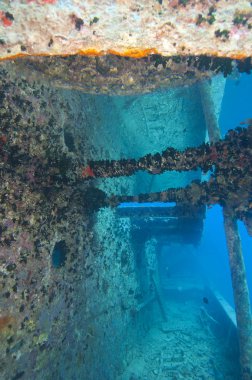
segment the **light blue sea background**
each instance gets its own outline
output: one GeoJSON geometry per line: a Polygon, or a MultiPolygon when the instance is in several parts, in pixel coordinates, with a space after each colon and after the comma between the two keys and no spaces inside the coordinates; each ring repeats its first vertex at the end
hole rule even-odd
{"type": "MultiPolygon", "coordinates": [[[[209,280],[225,297],[233,306],[233,297],[226,242],[224,231],[222,211],[221,207],[216,206],[206,212],[207,214],[203,236],[199,249],[202,255],[201,260],[202,265],[209,280]]],[[[227,79],[219,121],[223,137],[228,130],[237,127],[242,122],[249,118],[252,118],[252,99],[251,95],[252,83],[252,75],[242,74],[237,80],[227,79]]],[[[243,252],[251,303],[252,305],[252,239],[248,234],[243,222],[238,222],[239,230],[242,243],[243,252]]]]}

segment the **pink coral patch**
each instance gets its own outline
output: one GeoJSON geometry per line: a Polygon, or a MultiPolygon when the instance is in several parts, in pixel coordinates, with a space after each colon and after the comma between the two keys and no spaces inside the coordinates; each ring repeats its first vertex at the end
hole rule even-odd
{"type": "Polygon", "coordinates": [[[40,5],[47,4],[54,4],[58,1],[56,0],[27,0],[27,3],[34,3],[34,2],[40,5]]]}
{"type": "Polygon", "coordinates": [[[8,27],[12,25],[13,21],[12,19],[8,17],[8,14],[3,11],[0,11],[0,20],[4,27],[8,27]]]}
{"type": "Polygon", "coordinates": [[[91,166],[88,166],[82,170],[82,176],[83,178],[90,177],[95,177],[95,175],[93,171],[90,167],[91,166]]]}

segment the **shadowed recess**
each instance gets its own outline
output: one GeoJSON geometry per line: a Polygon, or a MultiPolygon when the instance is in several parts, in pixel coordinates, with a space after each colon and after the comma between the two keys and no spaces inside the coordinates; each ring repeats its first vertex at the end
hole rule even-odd
{"type": "Polygon", "coordinates": [[[59,268],[64,266],[66,261],[67,255],[67,248],[66,244],[64,240],[58,242],[56,242],[52,254],[52,264],[54,268],[59,268]]]}

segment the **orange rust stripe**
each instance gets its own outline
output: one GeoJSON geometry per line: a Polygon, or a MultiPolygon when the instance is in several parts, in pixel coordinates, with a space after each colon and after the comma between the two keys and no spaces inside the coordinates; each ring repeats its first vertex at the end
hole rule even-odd
{"type": "Polygon", "coordinates": [[[157,49],[153,48],[144,49],[140,49],[134,48],[125,50],[124,52],[120,52],[112,49],[106,50],[108,51],[101,50],[99,51],[95,49],[89,49],[83,50],[79,50],[74,53],[57,53],[53,54],[45,53],[35,53],[37,54],[21,53],[17,54],[6,57],[1,57],[0,60],[10,60],[18,58],[30,57],[34,57],[39,56],[37,57],[50,56],[63,56],[61,57],[76,55],[93,56],[97,56],[108,55],[108,54],[126,57],[137,58],[142,58],[147,56],[151,54],[160,54],[157,49]]]}
{"type": "MultiPolygon", "coordinates": [[[[91,49],[79,50],[73,53],[55,53],[51,54],[47,53],[35,53],[37,54],[21,53],[17,54],[6,57],[1,57],[0,61],[18,59],[16,58],[35,57],[40,57],[59,56],[63,57],[76,55],[91,56],[115,55],[124,57],[128,57],[137,59],[145,57],[152,54],[164,55],[155,48],[149,48],[145,49],[137,48],[131,48],[124,51],[123,52],[112,49],[106,50],[98,50],[90,48],[91,49]]],[[[251,54],[246,54],[243,52],[239,52],[225,55],[220,53],[216,51],[214,52],[212,51],[208,53],[206,52],[202,53],[194,54],[191,55],[203,55],[207,56],[229,58],[234,59],[238,59],[238,60],[247,58],[252,56],[251,54]]],[[[188,54],[181,52],[176,53],[181,56],[187,56],[188,54]]],[[[170,54],[166,57],[171,56],[170,54]]]]}
{"type": "Polygon", "coordinates": [[[128,49],[125,51],[121,53],[111,49],[108,50],[108,54],[117,55],[126,57],[137,58],[142,58],[152,54],[158,54],[158,50],[154,48],[150,48],[148,49],[128,49]]]}

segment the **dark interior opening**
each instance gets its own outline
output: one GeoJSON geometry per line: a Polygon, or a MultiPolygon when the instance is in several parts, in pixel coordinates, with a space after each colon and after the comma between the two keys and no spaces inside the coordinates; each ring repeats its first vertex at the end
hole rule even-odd
{"type": "Polygon", "coordinates": [[[67,253],[67,248],[66,244],[64,240],[61,241],[57,242],[56,241],[52,254],[52,264],[54,268],[59,268],[65,265],[67,253]]]}
{"type": "Polygon", "coordinates": [[[69,132],[68,131],[64,131],[64,140],[67,147],[70,152],[75,152],[75,148],[74,139],[73,135],[69,132]]]}

